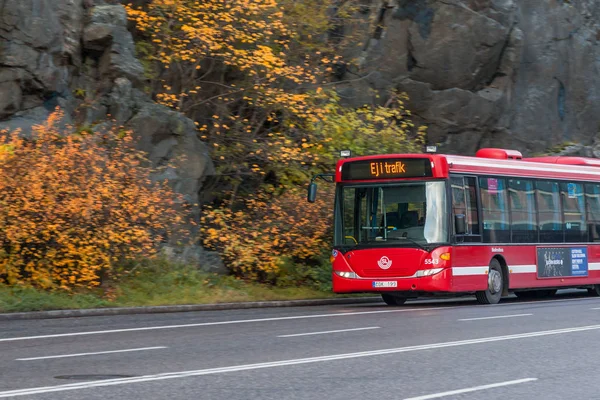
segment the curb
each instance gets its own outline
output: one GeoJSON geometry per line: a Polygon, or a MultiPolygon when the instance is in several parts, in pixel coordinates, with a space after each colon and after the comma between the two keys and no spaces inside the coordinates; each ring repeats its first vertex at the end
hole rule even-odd
{"type": "Polygon", "coordinates": [[[10,313],[4,313],[0,314],[0,321],[63,318],[85,317],[108,316],[138,314],[171,313],[184,312],[226,310],[260,308],[292,307],[355,304],[376,303],[382,301],[380,297],[365,297],[360,298],[321,299],[307,300],[270,301],[227,303],[161,306],[143,307],[95,308],[97,309],[79,309],[10,313]]]}

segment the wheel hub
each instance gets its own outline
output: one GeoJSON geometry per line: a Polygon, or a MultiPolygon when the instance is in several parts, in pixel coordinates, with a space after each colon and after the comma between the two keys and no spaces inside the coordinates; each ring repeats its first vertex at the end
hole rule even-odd
{"type": "Polygon", "coordinates": [[[498,271],[494,269],[489,270],[488,281],[489,290],[491,294],[495,294],[501,291],[502,289],[502,277],[499,271],[498,271]]]}

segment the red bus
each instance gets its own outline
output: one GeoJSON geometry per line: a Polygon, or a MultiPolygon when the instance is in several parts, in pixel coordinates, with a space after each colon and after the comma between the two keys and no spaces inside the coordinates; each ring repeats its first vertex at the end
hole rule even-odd
{"type": "MultiPolygon", "coordinates": [[[[434,154],[399,154],[353,157],[339,160],[331,177],[336,183],[332,261],[333,292],[338,293],[371,292],[380,294],[387,305],[401,305],[409,298],[442,294],[474,294],[480,304],[495,304],[511,292],[520,297],[552,296],[558,288],[581,288],[596,296],[600,296],[600,160],[580,157],[547,157],[523,158],[518,151],[488,148],[479,150],[474,157],[434,154]]],[[[315,176],[309,187],[308,200],[313,202],[316,195],[315,176]]]]}

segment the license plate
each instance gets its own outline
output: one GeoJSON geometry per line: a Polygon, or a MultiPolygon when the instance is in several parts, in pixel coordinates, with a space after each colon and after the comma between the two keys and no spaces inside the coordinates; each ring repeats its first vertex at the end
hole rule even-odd
{"type": "Polygon", "coordinates": [[[388,288],[397,287],[397,281],[376,281],[372,283],[374,288],[388,288]]]}

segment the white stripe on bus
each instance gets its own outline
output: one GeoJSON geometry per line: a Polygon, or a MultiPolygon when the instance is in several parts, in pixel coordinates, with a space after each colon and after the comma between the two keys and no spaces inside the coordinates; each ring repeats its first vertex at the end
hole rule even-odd
{"type": "Polygon", "coordinates": [[[537,167],[534,162],[525,161],[521,162],[512,162],[504,164],[501,160],[496,160],[493,162],[482,160],[475,160],[458,157],[452,157],[448,156],[446,160],[450,163],[456,163],[454,170],[464,166],[485,167],[503,169],[507,169],[546,172],[557,172],[569,174],[588,175],[600,175],[600,171],[594,170],[595,167],[576,165],[582,170],[576,170],[556,167],[561,164],[542,163],[549,166],[537,167]]]}
{"type": "Polygon", "coordinates": [[[452,267],[452,270],[453,276],[464,276],[481,275],[485,275],[488,273],[489,267],[487,266],[472,266],[468,267],[452,267]]]}
{"type": "Polygon", "coordinates": [[[510,273],[536,273],[537,271],[536,265],[510,265],[508,268],[510,273]]]}
{"type": "Polygon", "coordinates": [[[593,270],[600,270],[600,263],[589,263],[588,266],[588,270],[592,271],[593,270]]]}
{"type": "MultiPolygon", "coordinates": [[[[471,266],[467,267],[453,267],[452,270],[454,276],[464,276],[479,275],[483,275],[487,274],[489,267],[475,266],[471,266]]],[[[537,272],[537,265],[508,265],[509,273],[514,274],[533,273],[537,272]]],[[[588,271],[600,271],[600,262],[593,263],[588,263],[588,271]]]]}

